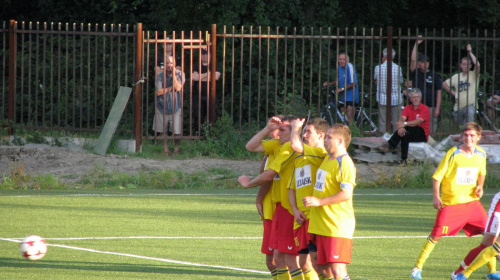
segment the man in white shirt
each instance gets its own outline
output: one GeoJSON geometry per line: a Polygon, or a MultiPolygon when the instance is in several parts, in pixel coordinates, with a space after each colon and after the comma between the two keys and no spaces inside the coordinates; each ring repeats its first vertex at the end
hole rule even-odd
{"type": "MultiPolygon", "coordinates": [[[[383,133],[386,132],[386,123],[387,101],[387,60],[388,54],[387,47],[383,51],[382,64],[376,66],[374,72],[374,79],[377,84],[377,92],[376,99],[379,104],[379,131],[383,133]]],[[[396,124],[401,113],[401,108],[403,101],[401,91],[401,85],[403,82],[402,68],[394,62],[392,64],[392,76],[391,93],[390,97],[391,99],[390,105],[392,129],[391,133],[396,130],[396,124]]],[[[395,50],[392,50],[392,58],[394,58],[396,54],[395,50]]]]}

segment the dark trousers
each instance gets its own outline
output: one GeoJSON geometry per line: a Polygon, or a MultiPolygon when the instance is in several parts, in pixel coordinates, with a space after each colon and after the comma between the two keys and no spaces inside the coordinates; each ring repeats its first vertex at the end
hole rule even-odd
{"type": "Polygon", "coordinates": [[[405,136],[402,137],[398,135],[397,130],[388,141],[390,146],[394,148],[401,142],[401,159],[406,160],[408,156],[409,142],[428,142],[424,131],[422,127],[418,126],[414,127],[406,126],[405,128],[406,132],[405,136]]]}

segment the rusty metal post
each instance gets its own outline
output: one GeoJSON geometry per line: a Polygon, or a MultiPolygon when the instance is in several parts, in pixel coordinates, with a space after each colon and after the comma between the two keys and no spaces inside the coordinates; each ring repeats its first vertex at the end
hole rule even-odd
{"type": "Polygon", "coordinates": [[[211,27],[210,39],[211,43],[210,52],[210,90],[209,111],[210,109],[209,118],[209,122],[211,123],[215,122],[215,118],[216,114],[215,109],[216,103],[215,105],[216,97],[216,67],[217,63],[216,56],[216,37],[217,33],[216,28],[216,24],[212,24],[211,27]]]}
{"type": "Polygon", "coordinates": [[[392,65],[393,59],[392,55],[393,43],[393,27],[388,25],[387,30],[387,73],[386,96],[386,131],[392,131],[392,75],[392,65]]]}
{"type": "MultiPolygon", "coordinates": [[[[142,100],[142,85],[143,84],[139,83],[134,86],[135,108],[134,113],[135,111],[134,132],[136,144],[135,147],[135,153],[139,152],[142,142],[141,116],[142,100]]],[[[134,79],[134,83],[138,82],[142,76],[142,70],[143,48],[143,32],[142,23],[137,23],[136,28],[136,55],[134,79]]]]}
{"type": "Polygon", "coordinates": [[[9,27],[9,80],[8,85],[9,83],[8,104],[8,118],[9,122],[8,127],[9,127],[8,132],[9,135],[13,135],[13,129],[12,125],[14,121],[14,105],[16,89],[16,72],[17,40],[17,36],[16,32],[17,26],[17,22],[14,20],[10,20],[9,27]]]}

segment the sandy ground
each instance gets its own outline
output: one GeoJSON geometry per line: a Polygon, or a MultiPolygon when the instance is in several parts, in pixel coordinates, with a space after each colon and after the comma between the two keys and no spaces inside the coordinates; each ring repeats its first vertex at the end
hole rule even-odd
{"type": "MultiPolygon", "coordinates": [[[[66,180],[75,181],[80,177],[90,173],[95,167],[104,168],[108,171],[119,171],[129,173],[136,173],[140,171],[150,171],[168,169],[192,173],[207,170],[211,168],[234,169],[240,174],[254,176],[258,174],[260,162],[256,161],[240,161],[208,158],[200,159],[176,160],[172,159],[158,160],[135,158],[127,156],[107,155],[103,156],[94,154],[86,151],[81,148],[58,147],[36,144],[29,144],[25,146],[0,146],[0,176],[9,174],[21,165],[27,175],[50,174],[59,177],[62,181],[66,180]]],[[[373,164],[357,163],[358,178],[372,178],[378,174],[391,174],[401,167],[384,164],[373,164]]]]}

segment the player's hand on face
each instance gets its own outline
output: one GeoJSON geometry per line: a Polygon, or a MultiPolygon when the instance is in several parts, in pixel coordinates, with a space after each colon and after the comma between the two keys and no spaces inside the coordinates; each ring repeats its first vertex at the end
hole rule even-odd
{"type": "Polygon", "coordinates": [[[319,199],[315,197],[311,196],[306,196],[308,197],[304,197],[302,200],[304,204],[304,206],[308,207],[311,206],[320,206],[319,199]]]}
{"type": "Polygon", "coordinates": [[[245,175],[238,177],[238,181],[242,187],[243,185],[244,189],[249,184],[250,180],[251,179],[247,176],[245,175]]]}
{"type": "Polygon", "coordinates": [[[301,129],[305,121],[305,118],[301,118],[303,119],[296,119],[292,121],[291,125],[293,130],[297,131],[301,129]]]}
{"type": "Polygon", "coordinates": [[[434,197],[433,201],[433,205],[435,209],[440,210],[443,208],[443,204],[440,198],[438,197],[439,198],[434,197]]]}
{"type": "Polygon", "coordinates": [[[267,125],[267,126],[270,130],[274,130],[279,129],[279,125],[281,124],[281,119],[279,117],[273,116],[269,121],[267,125]]]}

